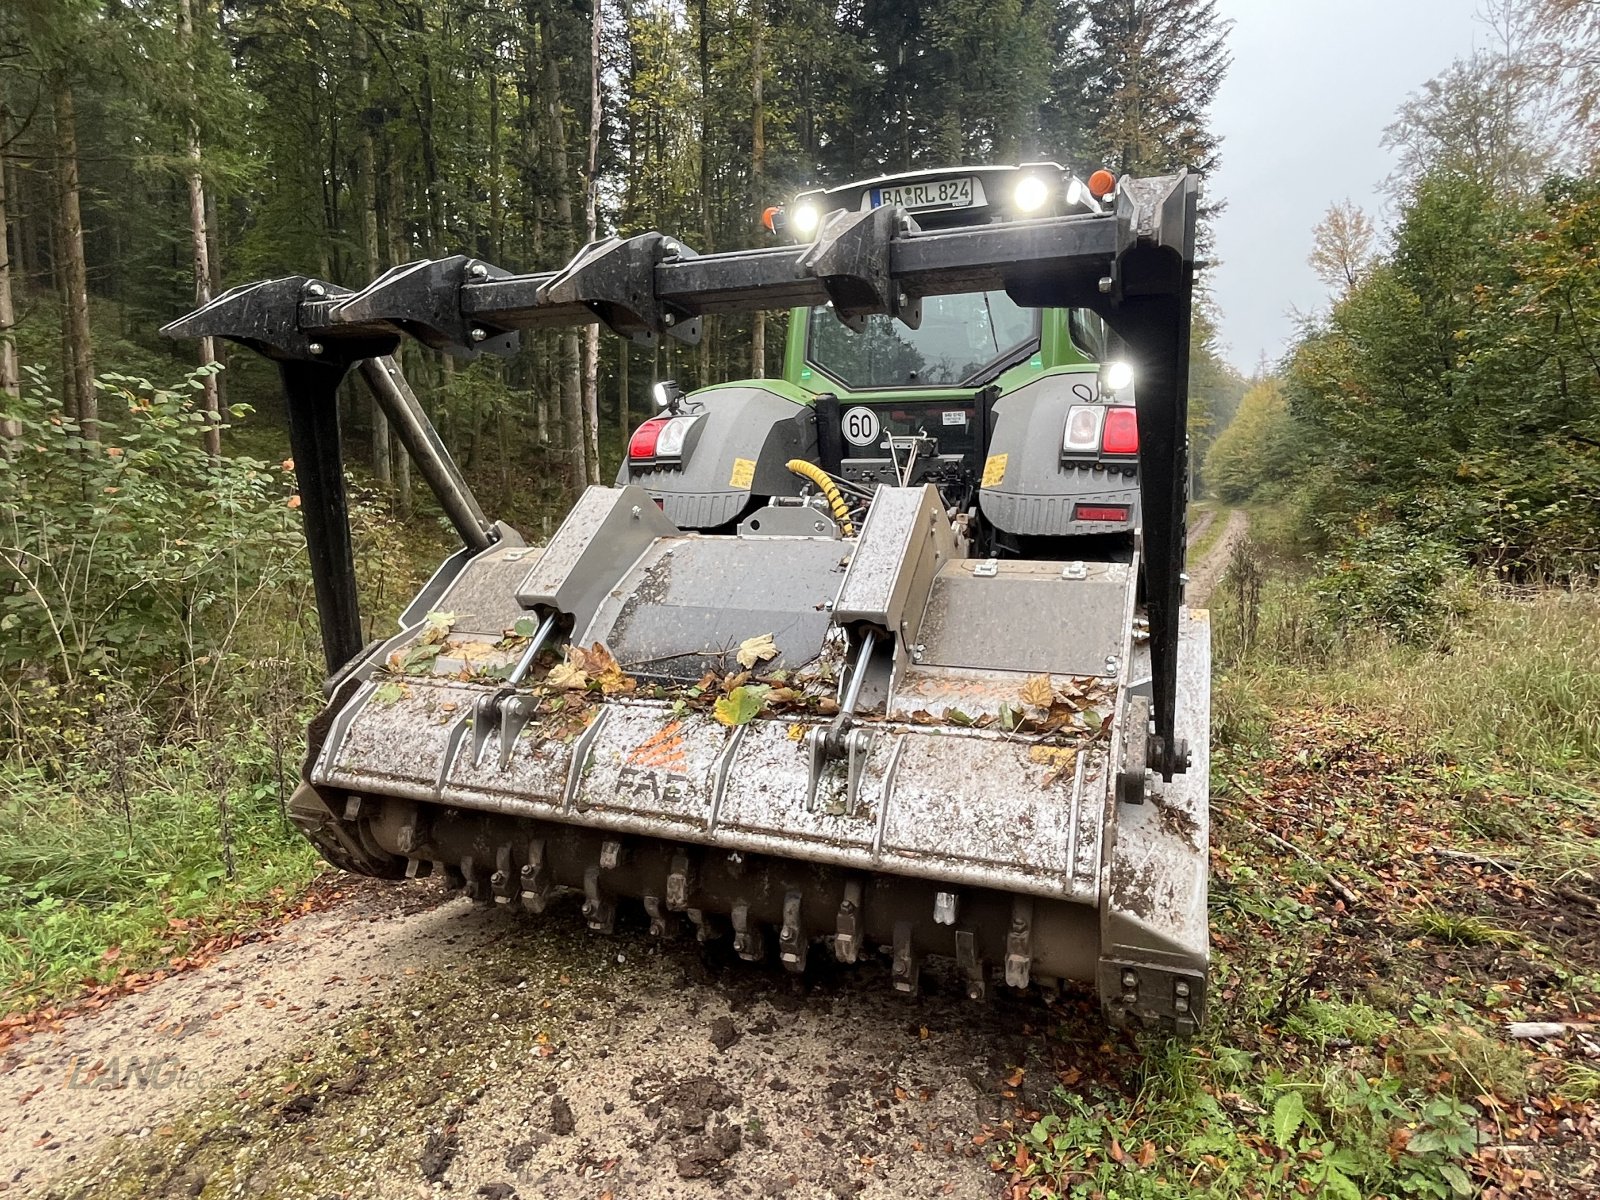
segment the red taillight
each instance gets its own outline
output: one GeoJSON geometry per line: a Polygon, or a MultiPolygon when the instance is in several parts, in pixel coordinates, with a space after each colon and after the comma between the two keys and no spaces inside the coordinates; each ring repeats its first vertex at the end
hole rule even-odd
{"type": "Polygon", "coordinates": [[[655,457],[658,439],[662,430],[670,418],[658,417],[646,421],[634,431],[630,439],[628,453],[630,459],[651,459],[655,457]]]}
{"type": "Polygon", "coordinates": [[[1131,407],[1109,407],[1106,412],[1102,435],[1101,449],[1104,454],[1131,455],[1138,453],[1139,446],[1136,410],[1131,407]]]}
{"type": "Polygon", "coordinates": [[[1129,510],[1128,506],[1092,505],[1076,504],[1073,519],[1080,521],[1111,522],[1122,522],[1128,520],[1129,510]]]}

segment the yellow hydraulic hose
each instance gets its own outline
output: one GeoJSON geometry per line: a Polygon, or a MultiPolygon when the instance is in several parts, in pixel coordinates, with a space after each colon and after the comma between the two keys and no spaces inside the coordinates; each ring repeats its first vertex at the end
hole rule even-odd
{"type": "Polygon", "coordinates": [[[849,516],[849,509],[837,486],[825,471],[817,465],[802,459],[791,459],[786,465],[789,471],[815,484],[829,502],[834,516],[841,525],[843,536],[853,538],[855,530],[849,516]]]}

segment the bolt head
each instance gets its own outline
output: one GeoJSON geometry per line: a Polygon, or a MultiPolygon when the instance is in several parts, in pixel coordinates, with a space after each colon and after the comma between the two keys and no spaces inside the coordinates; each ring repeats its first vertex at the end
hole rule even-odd
{"type": "Polygon", "coordinates": [[[669,327],[676,324],[676,318],[674,314],[668,312],[663,314],[662,318],[663,324],[669,327]]]}
{"type": "Polygon", "coordinates": [[[1186,997],[1190,995],[1190,985],[1185,981],[1178,981],[1175,986],[1175,994],[1180,997],[1186,997]]]}
{"type": "Polygon", "coordinates": [[[308,294],[314,298],[323,298],[326,294],[326,288],[322,285],[317,283],[313,283],[308,286],[307,290],[308,294]]]}
{"type": "Polygon", "coordinates": [[[487,330],[481,327],[473,326],[469,332],[469,337],[472,342],[481,342],[487,339],[488,335],[487,330]]]}
{"type": "Polygon", "coordinates": [[[1098,284],[1098,290],[1103,294],[1110,294],[1114,286],[1114,282],[1111,276],[1100,277],[1098,284]]]}
{"type": "Polygon", "coordinates": [[[1131,969],[1127,969],[1122,972],[1121,981],[1125,989],[1131,990],[1137,987],[1138,980],[1136,972],[1131,969]]]}
{"type": "Polygon", "coordinates": [[[321,355],[324,351],[324,347],[322,343],[313,341],[308,344],[307,349],[309,353],[315,356],[321,355]]]}
{"type": "Polygon", "coordinates": [[[481,279],[487,277],[488,273],[488,269],[486,265],[480,262],[473,262],[468,269],[468,273],[472,278],[481,279]]]}

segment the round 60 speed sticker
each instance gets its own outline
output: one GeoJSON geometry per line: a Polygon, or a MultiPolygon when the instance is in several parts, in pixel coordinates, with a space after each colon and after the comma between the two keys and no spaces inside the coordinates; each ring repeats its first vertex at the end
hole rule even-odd
{"type": "Polygon", "coordinates": [[[845,439],[857,446],[869,446],[875,444],[881,431],[880,421],[875,411],[869,407],[855,406],[842,413],[842,432],[845,439]]]}

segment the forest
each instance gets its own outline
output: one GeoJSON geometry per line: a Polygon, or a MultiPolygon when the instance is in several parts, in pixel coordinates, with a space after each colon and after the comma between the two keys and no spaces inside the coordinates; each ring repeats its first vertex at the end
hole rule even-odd
{"type": "MultiPolygon", "coordinates": [[[[5,1072],[42,1069],[17,1051],[248,946],[275,992],[198,1015],[255,1075],[228,1078],[226,1105],[126,1137],[46,1075],[16,1106],[38,1179],[98,1136],[111,1148],[70,1168],[106,1174],[63,1194],[331,1194],[323,1147],[359,1127],[352,1159],[390,1183],[500,1196],[569,1194],[565,1162],[532,1184],[519,1172],[573,1153],[574,1109],[552,1075],[586,1050],[592,1105],[576,1092],[586,1194],[614,1195],[613,1107],[642,1129],[691,1084],[712,1101],[653,1126],[696,1148],[648,1186],[722,1186],[731,1161],[816,1167],[829,1143],[761,1125],[789,1106],[855,1140],[817,1196],[929,1194],[894,1159],[1008,1199],[1583,1197],[1600,1166],[1600,520],[1600,10],[1592,0],[1483,0],[1469,52],[1412,88],[1382,136],[1394,170],[1369,196],[1333,196],[1300,250],[1327,292],[1249,373],[1232,364],[1203,261],[1190,344],[1188,585],[1211,645],[1209,828],[1190,844],[1209,884],[1210,1014],[1191,1040],[1108,1032],[1093,989],[972,1006],[863,1001],[859,974],[739,975],[645,940],[643,917],[592,954],[575,896],[542,925],[438,924],[445,889],[400,901],[324,864],[290,817],[325,679],[296,473],[273,365],[235,346],[164,340],[160,326],[240,283],[290,274],[356,287],[398,264],[464,253],[516,272],[554,269],[595,238],[660,230],[703,252],[769,245],[760,214],[806,188],[932,165],[1061,162],[1078,175],[1217,171],[1229,152],[1212,114],[1235,53],[1223,0],[13,0],[0,8],[0,1045],[5,1072]],[[257,1041],[266,1025],[345,993],[337,941],[306,967],[289,924],[342,928],[369,1009],[322,1044],[257,1041]],[[814,1076],[752,1099],[742,1127],[724,1112],[792,1031],[822,1047],[814,1076]],[[552,1130],[450,1164],[483,1096],[552,1130]],[[649,1025],[706,1075],[609,1077],[625,1044],[658,1067],[649,1025]],[[927,1131],[940,1101],[959,1109],[943,1151],[927,1131]],[[882,1072],[856,1069],[887,1044],[882,1072]]],[[[408,341],[404,371],[487,511],[543,543],[588,483],[610,483],[660,380],[688,387],[780,373],[786,316],[710,318],[701,343],[645,349],[599,331],[525,333],[517,354],[461,362],[408,341]]],[[[379,640],[456,542],[379,408],[349,383],[339,397],[365,640],[379,640]]],[[[598,646],[563,664],[597,702],[636,683],[598,646]]],[[[762,703],[743,671],[692,692],[701,709],[762,703]]],[[[1228,195],[1209,190],[1200,213],[1200,258],[1215,261],[1228,195]]],[[[442,647],[425,632],[414,649],[430,671],[442,647]]]]}

